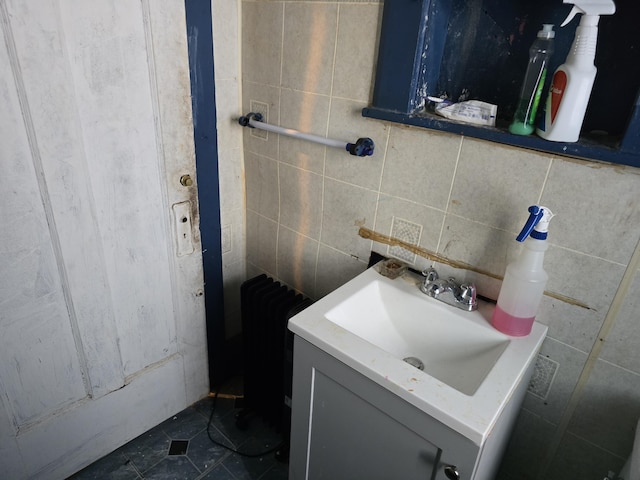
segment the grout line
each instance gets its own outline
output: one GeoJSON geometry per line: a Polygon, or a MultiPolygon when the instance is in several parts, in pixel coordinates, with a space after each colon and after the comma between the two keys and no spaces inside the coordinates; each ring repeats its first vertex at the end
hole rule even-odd
{"type": "Polygon", "coordinates": [[[548,164],[546,171],[546,172],[537,202],[538,205],[541,205],[542,201],[542,197],[549,177],[554,160],[554,157],[551,157],[548,164]]]}
{"type": "MultiPolygon", "coordinates": [[[[326,175],[327,155],[328,149],[326,146],[323,153],[322,176],[322,186],[320,204],[320,223],[318,237],[314,271],[313,296],[317,298],[318,280],[318,270],[320,259],[320,252],[323,229],[324,205],[326,182],[326,175]]],[[[328,98],[328,111],[325,130],[325,137],[329,135],[331,112],[333,101],[333,89],[335,77],[335,70],[339,29],[340,9],[340,4],[336,9],[336,24],[331,72],[331,80],[328,98]]]]}
{"type": "Polygon", "coordinates": [[[618,454],[614,452],[600,446],[582,437],[571,432],[568,432],[568,436],[569,435],[585,443],[589,444],[589,445],[605,452],[621,460],[626,460],[626,458],[622,457],[618,454]]]}
{"type": "MultiPolygon", "coordinates": [[[[386,159],[389,147],[391,130],[393,128],[390,124],[387,132],[385,150],[382,157],[382,163],[378,185],[374,214],[372,229],[377,231],[377,222],[379,205],[381,193],[381,189],[383,176],[386,163],[386,159]]],[[[371,245],[369,250],[372,251],[376,244],[376,242],[372,240],[371,245]]],[[[392,224],[393,226],[393,219],[392,224]]]]}
{"type": "Polygon", "coordinates": [[[604,343],[611,331],[635,276],[640,266],[640,241],[639,241],[630,260],[598,334],[598,338],[590,352],[575,388],[569,400],[557,429],[550,443],[539,474],[538,479],[543,480],[546,476],[551,464],[557,453],[562,439],[568,427],[570,421],[581,399],[584,390],[600,356],[604,343]]]}
{"type": "Polygon", "coordinates": [[[446,220],[447,215],[449,215],[449,207],[457,174],[463,143],[465,137],[460,135],[460,141],[453,174],[447,199],[447,202],[445,206],[443,218],[435,251],[439,253],[444,232],[446,220]]]}

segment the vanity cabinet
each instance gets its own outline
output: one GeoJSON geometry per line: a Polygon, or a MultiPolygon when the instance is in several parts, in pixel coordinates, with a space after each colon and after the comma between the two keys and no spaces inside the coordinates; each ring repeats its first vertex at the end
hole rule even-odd
{"type": "Polygon", "coordinates": [[[294,480],[310,479],[349,480],[443,480],[447,479],[494,480],[505,448],[528,386],[547,327],[535,322],[530,336],[509,338],[489,325],[493,307],[480,301],[476,311],[465,312],[423,295],[411,274],[391,280],[370,268],[290,319],[288,327],[294,334],[292,413],[289,479],[294,480]],[[413,356],[424,362],[423,372],[405,360],[413,356]]]}
{"type": "Polygon", "coordinates": [[[294,360],[291,445],[289,480],[313,479],[350,480],[356,479],[379,480],[401,479],[442,480],[459,478],[465,480],[475,479],[474,473],[480,456],[480,447],[458,433],[432,418],[394,394],[298,336],[294,339],[294,360]]]}

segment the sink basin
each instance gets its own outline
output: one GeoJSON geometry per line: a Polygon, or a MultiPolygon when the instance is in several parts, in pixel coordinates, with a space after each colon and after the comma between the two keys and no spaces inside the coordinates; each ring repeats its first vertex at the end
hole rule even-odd
{"type": "Polygon", "coordinates": [[[525,337],[510,337],[494,329],[489,322],[495,305],[479,301],[477,311],[467,312],[428,297],[419,290],[420,277],[410,272],[393,280],[380,275],[373,266],[289,320],[289,328],[297,337],[297,341],[307,341],[480,446],[486,441],[505,409],[512,409],[523,398],[539,350],[548,328],[535,321],[531,333],[525,337]],[[423,364],[423,371],[415,367],[417,363],[423,364]]]}
{"type": "Polygon", "coordinates": [[[411,358],[419,359],[424,366],[423,370],[439,380],[467,395],[473,395],[506,348],[510,340],[499,332],[473,322],[473,313],[455,310],[422,294],[398,288],[396,283],[375,279],[328,311],[324,316],[330,321],[400,359],[411,358]]]}

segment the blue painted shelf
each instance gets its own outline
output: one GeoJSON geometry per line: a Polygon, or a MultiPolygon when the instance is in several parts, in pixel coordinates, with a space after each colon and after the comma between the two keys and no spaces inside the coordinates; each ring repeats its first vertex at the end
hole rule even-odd
{"type": "Polygon", "coordinates": [[[505,128],[477,126],[447,119],[443,117],[428,113],[414,115],[380,109],[373,107],[363,108],[362,115],[365,117],[452,133],[504,144],[531,149],[544,152],[569,156],[590,160],[596,160],[627,165],[636,167],[640,167],[640,154],[632,152],[627,152],[615,146],[616,141],[609,138],[597,140],[583,139],[575,143],[550,142],[534,135],[528,136],[513,135],[505,128]]]}
{"type": "MultiPolygon", "coordinates": [[[[601,18],[596,64],[598,73],[583,126],[583,132],[607,131],[606,135],[584,135],[577,143],[562,143],[550,142],[536,136],[520,136],[509,133],[507,128],[514,111],[528,59],[528,50],[542,23],[560,24],[572,7],[554,0],[426,0],[393,0],[384,3],[372,104],[362,111],[363,116],[393,122],[443,131],[525,148],[562,155],[640,167],[640,37],[634,34],[638,10],[636,0],[616,0],[617,14],[601,18]],[[454,100],[466,92],[474,98],[498,105],[498,127],[481,127],[450,120],[424,111],[425,96],[447,94],[454,100]]],[[[572,43],[577,20],[557,30],[554,55],[548,69],[552,72],[566,57],[572,43]]]]}

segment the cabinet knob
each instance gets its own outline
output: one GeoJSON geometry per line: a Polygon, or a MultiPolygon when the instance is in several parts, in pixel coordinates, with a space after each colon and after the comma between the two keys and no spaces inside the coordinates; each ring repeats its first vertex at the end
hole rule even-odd
{"type": "Polygon", "coordinates": [[[460,478],[459,472],[457,471],[457,467],[453,465],[448,465],[444,467],[444,472],[447,478],[451,480],[459,480],[460,478]]]}

